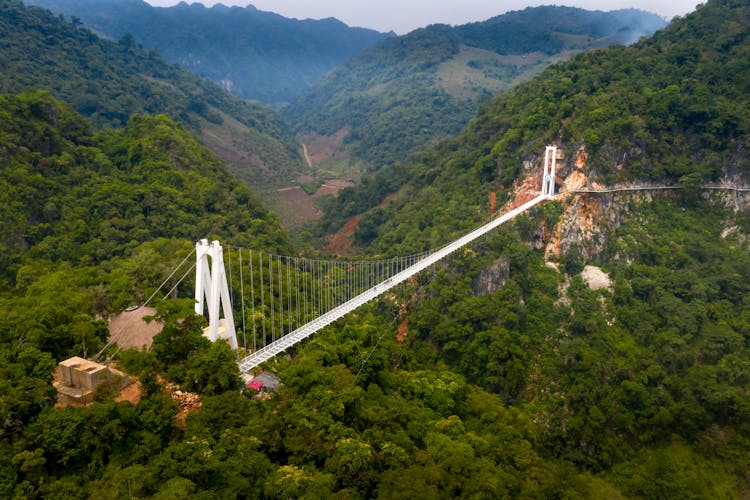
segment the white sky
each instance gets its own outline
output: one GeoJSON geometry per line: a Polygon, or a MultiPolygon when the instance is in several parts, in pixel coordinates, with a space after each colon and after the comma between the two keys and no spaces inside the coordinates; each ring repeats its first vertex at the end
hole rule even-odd
{"type": "MultiPolygon", "coordinates": [[[[335,17],[350,26],[371,28],[384,32],[392,30],[399,34],[404,34],[414,29],[436,23],[455,25],[484,20],[511,10],[519,10],[528,6],[549,5],[567,5],[592,10],[612,10],[626,8],[637,8],[655,13],[670,20],[677,15],[684,15],[694,10],[696,5],[702,2],[695,0],[549,0],[545,1],[525,0],[248,0],[224,0],[220,2],[209,0],[199,0],[208,7],[216,3],[245,6],[251,4],[260,10],[274,12],[290,18],[304,19],[309,18],[316,19],[335,17]]],[[[177,4],[180,0],[145,0],[153,6],[169,6],[177,4]]]]}

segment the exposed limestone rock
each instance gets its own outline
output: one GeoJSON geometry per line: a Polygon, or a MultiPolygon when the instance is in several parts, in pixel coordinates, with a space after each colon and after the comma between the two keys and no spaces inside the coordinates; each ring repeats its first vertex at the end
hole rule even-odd
{"type": "Polygon", "coordinates": [[[722,239],[726,239],[727,237],[731,235],[739,232],[739,227],[735,225],[732,226],[726,227],[722,230],[722,231],[720,235],[722,239]]]}
{"type": "Polygon", "coordinates": [[[479,297],[493,293],[503,288],[509,278],[510,272],[509,260],[505,258],[499,258],[490,266],[482,270],[474,281],[473,287],[474,295],[479,297]]]}
{"type": "Polygon", "coordinates": [[[611,289],[612,283],[607,273],[606,273],[596,266],[586,265],[581,273],[581,277],[591,290],[611,289]]]}
{"type": "Polygon", "coordinates": [[[584,262],[601,253],[607,242],[607,235],[603,227],[616,227],[619,223],[620,216],[624,209],[622,205],[614,201],[614,196],[602,195],[571,194],[572,191],[583,189],[600,189],[604,187],[596,180],[595,174],[587,166],[588,154],[583,143],[577,147],[572,164],[559,170],[565,174],[559,188],[560,200],[563,206],[563,213],[548,240],[545,249],[545,260],[558,260],[571,249],[582,254],[584,262]]]}
{"type": "MultiPolygon", "coordinates": [[[[707,191],[702,194],[706,198],[719,196],[722,204],[726,207],[731,209],[735,212],[741,212],[750,209],[750,192],[734,191],[729,190],[725,191],[707,191]]],[[[742,176],[736,176],[732,178],[725,178],[717,184],[730,187],[747,185],[747,181],[742,176]]]]}
{"type": "Polygon", "coordinates": [[[545,249],[545,260],[556,260],[572,248],[582,253],[585,261],[598,254],[603,250],[606,243],[606,235],[601,229],[602,225],[616,226],[620,209],[612,205],[612,196],[597,196],[579,195],[564,200],[564,211],[545,249]]]}
{"type": "Polygon", "coordinates": [[[585,167],[588,157],[588,155],[585,149],[585,144],[581,144],[576,155],[575,166],[577,169],[581,169],[585,167]]]}
{"type": "MultiPolygon", "coordinates": [[[[598,190],[605,188],[595,168],[588,164],[588,154],[584,143],[558,145],[558,153],[566,148],[573,153],[569,161],[561,160],[564,156],[558,157],[557,169],[558,201],[563,211],[555,227],[542,227],[541,237],[529,242],[536,247],[542,242],[546,261],[561,262],[567,256],[578,255],[584,264],[602,253],[624,216],[631,216],[638,220],[638,207],[644,203],[650,203],[657,196],[677,196],[675,191],[667,192],[642,190],[630,192],[585,194],[572,192],[585,189],[598,190]]],[[[700,196],[721,202],[724,206],[737,212],[750,210],[750,192],[735,190],[703,190],[700,196]]],[[[639,148],[626,151],[599,151],[597,155],[605,163],[611,160],[618,170],[624,168],[630,159],[645,154],[639,148]]],[[[727,168],[721,181],[716,184],[727,187],[746,186],[749,182],[739,164],[727,168]]],[[[735,227],[735,223],[730,220],[725,222],[722,238],[736,238],[740,245],[750,247],[750,235],[745,235],[735,227]]],[[[609,188],[647,187],[649,182],[642,180],[633,180],[631,184],[618,184],[609,188]]],[[[530,169],[535,165],[538,173],[538,161],[527,161],[524,166],[530,169]]],[[[615,257],[627,260],[628,255],[615,257]]],[[[661,183],[655,183],[652,187],[658,187],[661,183]]]]}
{"type": "Polygon", "coordinates": [[[588,181],[583,171],[579,170],[576,170],[566,177],[560,190],[562,193],[587,187],[588,181]]]}

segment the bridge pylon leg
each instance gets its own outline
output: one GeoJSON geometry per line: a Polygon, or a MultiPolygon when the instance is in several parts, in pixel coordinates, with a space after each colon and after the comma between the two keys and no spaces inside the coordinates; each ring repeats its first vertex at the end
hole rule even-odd
{"type": "Polygon", "coordinates": [[[227,340],[234,351],[238,348],[230,297],[223,260],[223,253],[222,248],[218,241],[209,242],[206,238],[196,243],[196,262],[195,313],[202,316],[204,312],[204,304],[207,305],[209,326],[204,329],[204,336],[213,342],[221,338],[227,340]],[[223,310],[224,318],[219,316],[223,310]]]}
{"type": "Polygon", "coordinates": [[[547,146],[546,148],[544,162],[542,187],[541,196],[554,197],[555,193],[555,186],[556,152],[557,146],[547,146]]]}

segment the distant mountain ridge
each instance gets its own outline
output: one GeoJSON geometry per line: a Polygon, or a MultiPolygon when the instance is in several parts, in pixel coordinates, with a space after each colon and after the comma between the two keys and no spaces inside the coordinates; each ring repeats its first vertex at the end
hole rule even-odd
{"type": "Polygon", "coordinates": [[[469,23],[455,28],[467,45],[481,48],[501,54],[521,54],[537,51],[552,54],[568,49],[577,48],[586,49],[598,43],[603,45],[620,44],[631,44],[643,36],[648,36],[667,25],[659,15],[636,9],[623,9],[607,12],[598,10],[590,11],[566,6],[539,6],[505,13],[482,22],[469,23]],[[539,29],[540,19],[543,24],[543,30],[539,29]],[[583,37],[576,41],[575,36],[583,37]]]}
{"type": "Polygon", "coordinates": [[[346,168],[347,157],[350,167],[377,169],[400,159],[438,137],[458,133],[475,113],[479,102],[490,95],[507,90],[539,73],[548,65],[582,51],[614,44],[626,44],[667,25],[658,15],[632,9],[607,12],[547,6],[506,13],[483,22],[459,26],[433,25],[398,38],[382,41],[328,75],[303,96],[283,110],[315,154],[318,136],[331,136],[342,130],[347,131],[335,158],[318,155],[320,163],[328,168],[346,168]]]}
{"type": "Polygon", "coordinates": [[[272,104],[284,103],[298,96],[326,72],[343,63],[368,46],[392,35],[362,28],[352,28],[335,19],[303,20],[290,19],[274,13],[261,11],[250,5],[246,7],[228,7],[220,3],[208,9],[203,4],[182,2],[172,7],[153,7],[141,0],[27,0],[28,4],[38,5],[62,14],[79,18],[85,25],[106,36],[118,40],[128,32],[147,49],[157,49],[166,59],[179,64],[194,73],[209,78],[242,97],[272,104]]]}

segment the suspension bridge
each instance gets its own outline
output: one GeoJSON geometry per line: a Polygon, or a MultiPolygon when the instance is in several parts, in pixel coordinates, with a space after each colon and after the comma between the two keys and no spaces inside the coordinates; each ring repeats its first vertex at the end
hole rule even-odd
{"type": "MultiPolygon", "coordinates": [[[[341,260],[319,260],[278,255],[247,249],[227,247],[227,267],[224,262],[224,250],[218,241],[200,240],[195,246],[195,314],[208,315],[209,325],[203,333],[210,341],[225,340],[235,351],[239,346],[232,304],[236,292],[229,287],[239,278],[242,346],[247,355],[238,361],[241,372],[246,373],[290,348],[347,314],[387,292],[477,239],[542,202],[555,198],[556,146],[548,146],[545,151],[541,191],[532,199],[512,209],[437,250],[397,258],[363,261],[341,260]]],[[[634,186],[570,190],[569,194],[595,194],[662,189],[683,189],[683,186],[634,186]]],[[[703,188],[747,192],[750,188],[716,185],[703,188]]]]}
{"type": "Polygon", "coordinates": [[[259,251],[236,248],[232,257],[231,246],[226,254],[229,266],[224,265],[224,250],[218,241],[202,240],[196,243],[195,313],[201,315],[207,313],[209,325],[203,332],[210,341],[225,340],[234,350],[239,347],[232,304],[231,276],[239,274],[242,345],[250,354],[239,360],[240,370],[245,373],[285,351],[340,318],[401,284],[480,237],[540,203],[553,198],[555,193],[556,146],[548,146],[545,152],[541,191],[532,199],[495,218],[458,239],[436,250],[403,257],[371,261],[321,260],[275,255],[259,251]],[[243,288],[248,285],[248,294],[243,288]]]}

